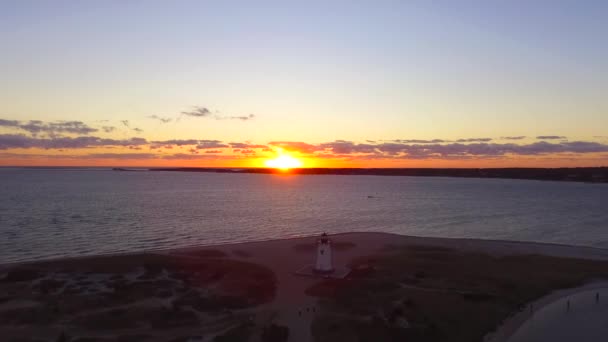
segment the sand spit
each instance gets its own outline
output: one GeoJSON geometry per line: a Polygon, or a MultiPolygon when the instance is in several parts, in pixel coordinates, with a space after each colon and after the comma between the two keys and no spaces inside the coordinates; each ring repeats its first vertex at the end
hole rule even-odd
{"type": "MultiPolygon", "coordinates": [[[[289,341],[325,341],[346,334],[341,327],[357,322],[373,329],[388,329],[390,336],[422,336],[421,341],[430,341],[448,327],[434,322],[434,312],[424,313],[424,320],[419,317],[432,296],[462,304],[465,312],[487,306],[496,310],[496,317],[508,317],[521,300],[545,292],[545,280],[534,284],[530,293],[522,289],[522,295],[504,303],[499,300],[505,278],[488,283],[475,273],[468,282],[453,269],[464,269],[484,256],[484,267],[496,262],[505,267],[521,264],[526,268],[529,261],[541,256],[539,263],[552,262],[545,257],[581,259],[580,263],[592,263],[588,272],[593,273],[595,263],[608,260],[608,250],[547,244],[467,239],[427,238],[380,233],[347,233],[333,235],[335,266],[354,268],[354,275],[338,281],[295,275],[297,270],[314,262],[314,247],[317,237],[308,237],[175,249],[127,255],[90,257],[5,265],[0,268],[0,332],[5,336],[55,341],[62,333],[74,340],[103,341],[111,340],[174,341],[200,340],[219,341],[226,337],[235,340],[265,341],[271,336],[282,339],[287,331],[289,341]],[[359,290],[357,286],[368,286],[379,279],[384,283],[402,285],[383,289],[387,296],[369,301],[370,311],[343,307],[337,292],[359,290]],[[392,326],[392,304],[380,304],[392,302],[407,303],[398,309],[401,328],[392,326]],[[373,272],[359,272],[363,265],[373,272]]],[[[488,333],[492,320],[466,329],[481,330],[470,336],[488,333]]]]}
{"type": "Polygon", "coordinates": [[[509,339],[527,320],[532,319],[536,312],[540,311],[547,306],[561,299],[592,290],[608,289],[608,281],[593,281],[582,286],[574,288],[564,289],[554,291],[543,297],[527,304],[526,307],[507,318],[497,331],[489,333],[485,336],[484,341],[487,342],[507,342],[509,339]]]}

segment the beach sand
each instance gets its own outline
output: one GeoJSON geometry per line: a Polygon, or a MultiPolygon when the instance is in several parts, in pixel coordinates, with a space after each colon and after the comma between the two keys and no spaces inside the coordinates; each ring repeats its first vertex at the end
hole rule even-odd
{"type": "MultiPolygon", "coordinates": [[[[549,294],[529,303],[524,310],[515,313],[507,319],[504,322],[496,332],[489,333],[485,336],[484,341],[489,342],[506,342],[529,320],[542,320],[546,317],[539,317],[538,311],[542,312],[546,307],[554,303],[568,299],[578,294],[589,292],[588,298],[590,303],[594,293],[601,291],[605,292],[608,288],[608,281],[593,281],[580,287],[556,290],[549,294]]],[[[539,342],[545,342],[558,341],[555,337],[555,333],[547,333],[545,339],[537,338],[532,340],[539,342]]],[[[606,336],[595,340],[600,341],[604,341],[606,336]]],[[[563,336],[564,340],[570,341],[569,337],[563,336]]],[[[567,311],[565,304],[562,311],[567,311]]],[[[576,324],[569,323],[576,329],[576,324]]],[[[557,327],[553,327],[552,330],[557,331],[557,327]]]]}
{"type": "MultiPolygon", "coordinates": [[[[103,291],[90,291],[92,296],[110,296],[112,291],[116,292],[115,283],[108,283],[115,266],[124,284],[140,284],[146,277],[166,287],[170,293],[160,297],[157,290],[151,296],[115,306],[128,311],[135,307],[150,307],[159,308],[172,307],[180,297],[179,291],[186,293],[194,288],[197,297],[201,292],[218,291],[224,299],[227,292],[236,297],[248,294],[239,285],[274,287],[272,296],[259,296],[259,300],[238,306],[226,312],[207,313],[202,306],[195,311],[197,319],[190,324],[171,326],[168,334],[182,333],[184,341],[200,335],[200,340],[209,340],[235,327],[246,323],[253,340],[261,340],[261,328],[273,324],[289,328],[289,341],[313,341],[311,325],[323,309],[318,296],[312,296],[310,288],[327,280],[321,278],[297,275],[295,271],[314,263],[316,236],[287,239],[174,249],[116,256],[58,260],[32,263],[6,265],[0,266],[0,289],[7,291],[0,299],[0,316],[7,317],[17,310],[45,306],[47,298],[69,296],[60,291],[40,293],[41,277],[48,280],[50,274],[61,274],[60,269],[74,262],[78,265],[80,280],[86,287],[93,283],[96,287],[111,286],[103,291]],[[194,270],[183,265],[195,266],[204,269],[222,269],[220,275],[212,274],[198,283],[183,273],[194,270]],[[14,269],[34,267],[39,271],[38,275],[24,280],[8,281],[9,276],[14,269]],[[144,266],[159,261],[163,266],[151,276],[147,276],[147,268],[138,268],[141,258],[144,266]],[[274,274],[274,282],[255,278],[264,273],[265,268],[274,274]],[[251,269],[260,264],[260,270],[241,277],[241,273],[251,269]],[[86,272],[87,264],[92,262],[105,265],[102,270],[97,265],[86,272]],[[179,261],[179,267],[165,266],[166,260],[179,261]],[[183,289],[185,282],[191,287],[183,289]]],[[[339,267],[352,266],[355,261],[371,257],[377,258],[390,257],[396,250],[423,248],[447,249],[460,253],[483,254],[493,258],[534,255],[602,261],[608,261],[608,250],[585,247],[503,241],[414,237],[382,233],[346,233],[331,236],[334,253],[334,266],[339,267]]],[[[148,326],[141,324],[117,328],[114,332],[92,326],[80,327],[78,323],[88,321],[72,319],[75,314],[70,314],[57,321],[51,318],[37,322],[17,322],[0,324],[0,332],[7,336],[57,336],[65,331],[71,336],[88,336],[103,341],[111,337],[141,335],[141,340],[166,340],[168,335],[147,335],[148,326]]],[[[517,315],[507,320],[496,342],[503,341],[523,322],[517,315]]],[[[179,313],[187,313],[191,306],[185,305],[179,313]]],[[[90,289],[83,292],[72,289],[80,296],[86,295],[90,289]]],[[[544,302],[538,301],[537,308],[544,302]]]]}

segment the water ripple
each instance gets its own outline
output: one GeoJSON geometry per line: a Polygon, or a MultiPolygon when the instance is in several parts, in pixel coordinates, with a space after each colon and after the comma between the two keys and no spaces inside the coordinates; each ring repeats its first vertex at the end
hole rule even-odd
{"type": "Polygon", "coordinates": [[[608,247],[608,213],[603,204],[608,196],[608,186],[569,183],[484,179],[347,176],[285,176],[157,172],[128,173],[99,170],[85,172],[74,170],[34,170],[0,169],[0,187],[4,190],[0,198],[0,262],[12,262],[71,256],[149,250],[205,244],[259,240],[315,234],[321,232],[380,231],[423,236],[486,238],[549,242],[608,247]]]}

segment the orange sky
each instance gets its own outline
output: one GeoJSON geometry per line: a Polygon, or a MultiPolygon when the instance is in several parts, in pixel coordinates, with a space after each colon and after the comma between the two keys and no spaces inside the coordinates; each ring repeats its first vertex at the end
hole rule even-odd
{"type": "Polygon", "coordinates": [[[501,2],[370,1],[349,5],[332,1],[277,2],[267,6],[250,1],[225,2],[176,0],[161,2],[119,1],[64,1],[60,7],[50,1],[10,1],[0,7],[0,35],[0,165],[261,167],[282,148],[302,160],[305,167],[462,167],[591,166],[608,165],[608,43],[608,2],[505,1],[501,2]]]}
{"type": "MultiPolygon", "coordinates": [[[[305,163],[303,167],[353,168],[492,168],[517,167],[607,167],[607,162],[590,160],[586,161],[578,161],[574,160],[569,162],[559,161],[534,160],[498,161],[481,161],[469,162],[434,160],[407,162],[380,160],[372,162],[352,161],[332,161],[328,162],[320,161],[305,163]]],[[[39,158],[35,160],[27,159],[0,159],[0,166],[48,166],[55,167],[59,166],[74,167],[140,167],[144,168],[151,167],[264,167],[264,160],[255,159],[249,160],[236,160],[200,162],[191,160],[175,161],[150,161],[115,159],[92,160],[85,162],[72,159],[51,159],[39,158]]]]}
{"type": "MultiPolygon", "coordinates": [[[[129,149],[118,150],[114,149],[110,150],[112,154],[122,155],[118,158],[108,154],[98,158],[89,155],[100,155],[107,151],[103,149],[92,149],[72,151],[60,151],[36,149],[29,150],[19,149],[6,153],[0,153],[0,166],[66,166],[115,167],[119,166],[132,167],[266,167],[265,163],[278,155],[276,151],[267,151],[259,153],[253,157],[249,157],[229,151],[208,157],[195,155],[185,158],[166,159],[162,157],[173,155],[161,153],[152,157],[144,158],[140,156],[133,158],[128,157],[134,151],[129,149]]],[[[606,153],[590,153],[582,155],[550,154],[545,154],[537,156],[524,156],[510,155],[495,157],[480,156],[463,159],[444,159],[438,158],[410,159],[406,157],[398,158],[363,158],[357,155],[345,157],[331,157],[317,158],[313,156],[293,151],[294,152],[281,152],[302,161],[302,167],[391,168],[407,167],[436,168],[479,168],[506,167],[563,167],[606,166],[606,153]]]]}

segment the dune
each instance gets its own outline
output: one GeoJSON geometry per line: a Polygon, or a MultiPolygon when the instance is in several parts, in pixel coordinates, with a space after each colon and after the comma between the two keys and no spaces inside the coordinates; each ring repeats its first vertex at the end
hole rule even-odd
{"type": "Polygon", "coordinates": [[[348,337],[352,332],[392,336],[417,336],[430,341],[454,328],[440,319],[452,317],[457,321],[464,313],[480,319],[474,324],[457,323],[463,330],[452,340],[457,341],[487,336],[505,322],[494,336],[503,336],[502,341],[520,325],[524,316],[516,315],[526,303],[536,300],[537,307],[555,297],[543,297],[556,290],[569,291],[598,279],[608,279],[608,250],[586,247],[504,241],[415,237],[381,233],[346,233],[331,236],[334,252],[334,266],[351,268],[353,272],[343,280],[297,275],[295,271],[314,263],[316,236],[287,239],[150,251],[142,253],[63,259],[0,266],[0,332],[5,336],[34,338],[65,335],[75,338],[98,340],[136,336],[141,340],[160,341],[171,337],[177,339],[244,340],[288,332],[289,341],[322,341],[348,337]],[[406,328],[392,324],[395,319],[408,323],[406,328]],[[553,271],[547,271],[547,265],[555,265],[553,271]]]}

